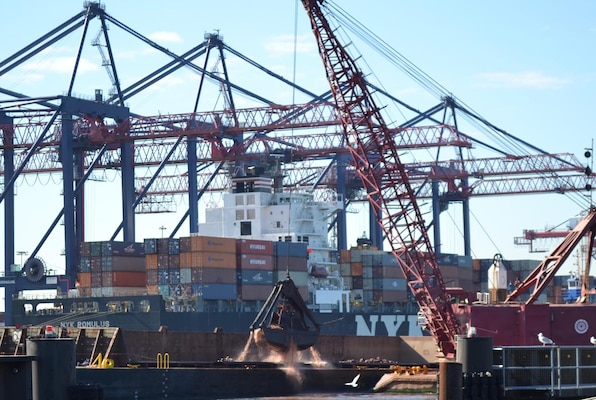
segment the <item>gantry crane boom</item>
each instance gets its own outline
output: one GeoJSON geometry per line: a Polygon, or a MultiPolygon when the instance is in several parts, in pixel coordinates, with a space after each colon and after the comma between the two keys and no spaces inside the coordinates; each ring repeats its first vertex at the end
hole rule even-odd
{"type": "Polygon", "coordinates": [[[369,91],[363,74],[339,41],[321,9],[323,2],[318,0],[301,0],[309,17],[333,96],[335,100],[347,147],[353,159],[356,171],[363,184],[376,219],[380,225],[403,272],[411,291],[427,321],[430,330],[441,350],[446,356],[455,352],[455,339],[462,329],[453,312],[428,234],[405,168],[400,160],[394,138],[384,121],[379,108],[375,103],[369,91]]]}

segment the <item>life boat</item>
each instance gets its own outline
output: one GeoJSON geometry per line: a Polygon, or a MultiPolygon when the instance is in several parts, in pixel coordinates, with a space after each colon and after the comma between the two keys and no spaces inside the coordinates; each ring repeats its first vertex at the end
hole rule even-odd
{"type": "Polygon", "coordinates": [[[315,344],[319,336],[320,328],[313,315],[307,307],[296,286],[289,276],[285,280],[277,282],[267,300],[250,327],[254,334],[257,345],[264,347],[268,346],[279,352],[287,352],[291,349],[302,350],[308,349],[315,344]]]}

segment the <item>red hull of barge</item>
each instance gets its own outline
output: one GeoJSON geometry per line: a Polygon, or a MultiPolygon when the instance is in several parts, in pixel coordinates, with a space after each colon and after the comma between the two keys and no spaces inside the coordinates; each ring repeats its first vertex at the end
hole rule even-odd
{"type": "Polygon", "coordinates": [[[516,304],[458,306],[457,312],[460,316],[463,323],[475,327],[479,336],[492,337],[494,346],[524,346],[541,345],[537,338],[540,332],[553,340],[556,345],[563,346],[590,346],[590,336],[596,336],[596,304],[516,304]]]}

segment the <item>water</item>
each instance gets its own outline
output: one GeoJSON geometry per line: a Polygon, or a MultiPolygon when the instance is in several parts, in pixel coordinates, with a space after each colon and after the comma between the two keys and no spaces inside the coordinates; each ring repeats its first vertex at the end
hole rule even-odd
{"type": "MultiPolygon", "coordinates": [[[[286,373],[290,375],[299,374],[295,367],[295,362],[300,361],[307,361],[313,365],[325,366],[327,363],[323,360],[318,352],[312,347],[307,351],[299,352],[295,349],[291,350],[284,354],[277,353],[272,351],[264,353],[259,351],[259,346],[255,343],[259,340],[255,331],[251,331],[250,335],[246,343],[244,348],[236,358],[237,361],[244,361],[256,356],[261,361],[277,362],[285,364],[286,373]]],[[[385,393],[372,393],[364,392],[354,393],[347,392],[345,393],[306,393],[301,395],[278,397],[240,397],[233,400],[305,400],[318,399],[364,400],[368,399],[381,400],[433,400],[437,398],[437,394],[407,394],[385,393]]]]}
{"type": "Polygon", "coordinates": [[[360,394],[346,393],[338,393],[334,394],[307,394],[295,396],[279,397],[267,397],[245,398],[239,398],[234,400],[300,400],[323,399],[360,400],[370,399],[377,400],[435,400],[438,395],[426,394],[406,394],[376,393],[372,394],[364,393],[360,394]]]}

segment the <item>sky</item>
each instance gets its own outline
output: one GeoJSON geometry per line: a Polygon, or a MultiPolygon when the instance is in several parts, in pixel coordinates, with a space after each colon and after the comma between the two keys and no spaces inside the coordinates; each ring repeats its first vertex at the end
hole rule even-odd
{"type": "MultiPolygon", "coordinates": [[[[593,94],[596,88],[596,20],[596,3],[586,0],[568,2],[548,1],[455,2],[383,0],[367,2],[343,0],[340,5],[343,10],[468,107],[498,127],[548,153],[572,153],[582,162],[590,163],[582,156],[596,135],[587,118],[593,113],[593,94]]],[[[292,0],[230,1],[210,2],[194,1],[156,2],[158,1],[102,1],[107,14],[178,55],[203,42],[205,33],[219,33],[227,45],[290,80],[319,94],[329,89],[307,16],[300,3],[292,0]]],[[[472,218],[472,249],[474,258],[491,258],[499,252],[507,259],[542,259],[546,253],[529,253],[527,247],[514,246],[514,237],[522,235],[525,229],[565,228],[565,222],[589,206],[588,196],[582,201],[559,194],[474,197],[470,203],[472,218]]],[[[0,5],[4,19],[0,27],[0,61],[5,59],[83,10],[83,2],[67,0],[56,3],[28,0],[0,5]]],[[[0,87],[32,96],[66,94],[81,33],[80,29],[28,63],[0,77],[0,87]]],[[[29,175],[17,183],[17,206],[16,251],[32,251],[61,207],[60,175],[29,175]]],[[[387,91],[423,111],[440,101],[349,33],[342,37],[353,51],[363,56],[356,61],[372,80],[378,80],[387,91]]],[[[148,115],[192,112],[197,88],[197,75],[186,69],[126,103],[135,114],[148,115]]],[[[119,222],[118,183],[117,174],[108,171],[88,188],[86,238],[90,241],[108,240],[119,222]]],[[[131,84],[144,70],[169,60],[110,24],[110,34],[121,82],[131,84]]],[[[271,85],[252,69],[232,56],[228,57],[231,80],[282,105],[304,99],[290,88],[271,85]]],[[[73,94],[92,99],[95,88],[110,91],[110,84],[97,50],[86,44],[73,94]]],[[[177,215],[186,210],[185,198],[177,198],[174,213],[137,216],[137,240],[168,234],[178,221],[177,215]]],[[[441,217],[444,253],[463,253],[461,241],[461,207],[453,204],[441,217]]],[[[62,232],[53,233],[39,255],[50,269],[63,272],[62,232]]],[[[367,229],[366,205],[353,205],[350,221],[349,246],[367,229]]],[[[200,100],[199,110],[217,110],[222,98],[215,87],[200,100]]],[[[239,96],[236,107],[254,107],[254,102],[239,96]]],[[[557,245],[551,240],[539,246],[550,250],[557,245]]],[[[94,24],[87,42],[97,34],[98,26],[94,24]]],[[[401,116],[398,112],[391,122],[399,124],[401,116]]],[[[480,148],[475,157],[485,156],[480,148]]]]}

